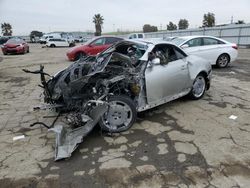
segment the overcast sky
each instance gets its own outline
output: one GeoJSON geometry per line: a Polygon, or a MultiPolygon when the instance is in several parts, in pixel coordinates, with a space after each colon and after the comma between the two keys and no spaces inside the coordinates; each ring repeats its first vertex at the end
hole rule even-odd
{"type": "Polygon", "coordinates": [[[103,32],[110,32],[118,29],[123,30],[142,30],[142,26],[145,24],[149,24],[160,27],[162,24],[162,29],[166,29],[166,26],[169,21],[173,21],[174,23],[178,23],[179,19],[184,18],[188,20],[191,28],[201,26],[204,13],[213,12],[216,17],[216,24],[220,24],[229,23],[233,15],[234,21],[243,20],[248,23],[250,22],[250,0],[0,0],[0,23],[8,22],[13,26],[13,35],[28,35],[31,30],[38,30],[46,33],[54,31],[94,31],[94,25],[92,21],[93,14],[100,13],[104,18],[103,32]]]}

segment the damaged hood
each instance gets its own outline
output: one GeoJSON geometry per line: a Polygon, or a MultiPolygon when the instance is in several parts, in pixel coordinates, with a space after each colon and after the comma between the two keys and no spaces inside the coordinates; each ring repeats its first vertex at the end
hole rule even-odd
{"type": "Polygon", "coordinates": [[[48,88],[52,96],[52,100],[56,100],[62,95],[62,91],[72,89],[72,85],[77,85],[81,81],[81,85],[88,82],[89,77],[90,77],[94,75],[103,71],[106,66],[107,65],[112,53],[105,53],[98,57],[88,57],[84,59],[82,59],[70,65],[70,66],[54,75],[48,82],[48,88]]]}

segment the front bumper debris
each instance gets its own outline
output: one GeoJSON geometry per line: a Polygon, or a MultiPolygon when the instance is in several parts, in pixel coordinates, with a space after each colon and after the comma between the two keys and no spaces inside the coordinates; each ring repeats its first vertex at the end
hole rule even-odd
{"type": "Polygon", "coordinates": [[[61,125],[57,125],[53,128],[49,129],[49,131],[51,131],[55,132],[56,136],[55,157],[55,161],[66,158],[70,157],[73,152],[77,147],[83,140],[84,137],[88,135],[93,129],[100,119],[108,109],[108,104],[104,103],[104,104],[99,105],[91,111],[89,116],[85,116],[87,115],[82,116],[83,120],[84,121],[88,120],[87,121],[85,125],[74,129],[66,128],[61,125]]]}

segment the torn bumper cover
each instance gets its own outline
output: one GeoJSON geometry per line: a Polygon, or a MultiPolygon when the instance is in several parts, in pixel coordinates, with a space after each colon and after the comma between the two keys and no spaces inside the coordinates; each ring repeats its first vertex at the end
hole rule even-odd
{"type": "Polygon", "coordinates": [[[84,137],[89,133],[90,133],[95,126],[103,115],[108,109],[108,104],[104,103],[104,104],[98,106],[91,111],[89,116],[84,115],[83,117],[85,120],[88,119],[85,125],[74,129],[68,129],[61,125],[57,125],[53,128],[49,129],[49,131],[51,131],[55,132],[56,136],[55,160],[55,161],[66,158],[70,157],[73,152],[77,147],[83,140],[84,137]]]}

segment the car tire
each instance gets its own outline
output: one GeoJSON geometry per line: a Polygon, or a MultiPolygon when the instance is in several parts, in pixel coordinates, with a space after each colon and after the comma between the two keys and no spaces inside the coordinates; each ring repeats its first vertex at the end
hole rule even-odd
{"type": "Polygon", "coordinates": [[[31,52],[29,50],[29,46],[27,49],[27,53],[31,52]]]}
{"type": "Polygon", "coordinates": [[[206,85],[207,85],[205,76],[203,75],[205,74],[199,74],[195,79],[193,83],[192,88],[189,94],[189,97],[194,100],[198,100],[198,99],[202,98],[206,90],[206,85]]]}
{"type": "Polygon", "coordinates": [[[50,44],[51,49],[52,48],[56,47],[56,45],[54,44],[50,44]]]}
{"type": "Polygon", "coordinates": [[[22,54],[25,54],[26,53],[26,49],[24,47],[23,50],[22,54]]]}
{"type": "Polygon", "coordinates": [[[136,108],[134,103],[129,97],[125,96],[114,96],[110,97],[109,102],[110,106],[108,112],[105,113],[102,117],[99,122],[100,127],[105,131],[114,133],[121,132],[128,130],[134,123],[135,122],[137,117],[137,113],[136,108]]]}
{"type": "Polygon", "coordinates": [[[223,68],[227,67],[230,61],[230,58],[228,54],[221,54],[218,58],[216,62],[217,67],[222,68],[223,68]]]}
{"type": "Polygon", "coordinates": [[[74,60],[76,61],[86,56],[87,55],[83,52],[78,52],[78,54],[77,52],[74,60]]]}
{"type": "Polygon", "coordinates": [[[70,47],[74,47],[76,45],[74,43],[70,43],[69,46],[70,47]]]}

